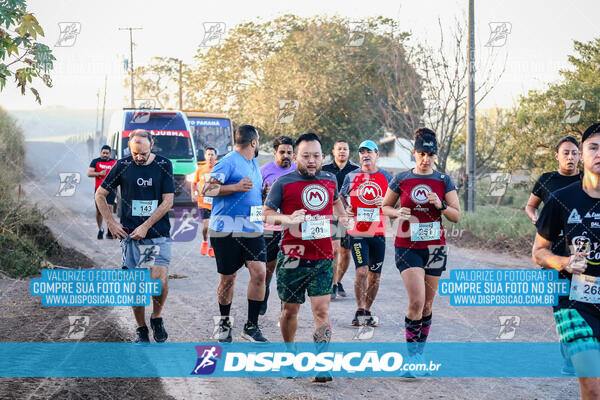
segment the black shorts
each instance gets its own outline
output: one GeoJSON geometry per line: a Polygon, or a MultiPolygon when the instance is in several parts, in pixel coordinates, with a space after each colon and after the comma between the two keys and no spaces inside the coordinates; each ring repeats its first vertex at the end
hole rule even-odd
{"type": "MultiPolygon", "coordinates": [[[[115,204],[116,195],[114,191],[110,191],[106,198],[107,203],[110,205],[114,206],[115,204]]],[[[94,198],[94,203],[96,207],[96,209],[99,213],[99,211],[98,207],[95,200],[94,198]]]]}
{"type": "Polygon", "coordinates": [[[402,247],[395,247],[395,263],[400,272],[413,267],[423,268],[426,275],[436,276],[440,277],[446,268],[447,256],[447,247],[444,245],[432,245],[427,248],[421,249],[414,249],[402,247]]]}
{"type": "Polygon", "coordinates": [[[238,271],[244,265],[246,261],[259,261],[266,262],[266,249],[264,236],[245,237],[233,236],[232,235],[224,236],[222,232],[213,232],[209,232],[211,245],[214,250],[217,267],[217,271],[223,275],[231,275],[238,271]]]}
{"type": "Polygon", "coordinates": [[[211,215],[211,210],[204,208],[199,208],[198,211],[198,216],[203,220],[205,220],[210,219],[211,215]]]}
{"type": "MultiPolygon", "coordinates": [[[[348,236],[346,232],[346,228],[337,220],[332,220],[331,223],[331,234],[332,240],[341,240],[343,244],[345,241],[347,244],[347,238],[348,236]]],[[[344,246],[346,248],[350,248],[345,246],[344,246]]]]}
{"type": "Polygon", "coordinates": [[[386,244],[384,235],[379,235],[368,237],[364,237],[348,235],[349,239],[350,247],[356,268],[364,266],[368,266],[370,271],[376,273],[381,273],[383,263],[385,255],[385,250],[386,244]]]}
{"type": "Polygon", "coordinates": [[[280,249],[280,243],[282,236],[282,231],[273,231],[265,230],[264,233],[267,251],[266,249],[266,263],[278,260],[277,259],[277,256],[280,249]]]}

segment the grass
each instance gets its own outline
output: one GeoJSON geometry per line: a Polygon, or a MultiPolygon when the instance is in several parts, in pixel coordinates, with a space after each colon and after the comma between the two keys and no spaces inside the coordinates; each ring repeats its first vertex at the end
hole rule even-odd
{"type": "Polygon", "coordinates": [[[457,225],[457,228],[469,231],[478,237],[488,240],[494,240],[510,238],[512,239],[525,238],[531,239],[535,232],[535,227],[522,210],[505,206],[500,206],[482,205],[477,207],[475,213],[462,213],[461,219],[457,225]]]}

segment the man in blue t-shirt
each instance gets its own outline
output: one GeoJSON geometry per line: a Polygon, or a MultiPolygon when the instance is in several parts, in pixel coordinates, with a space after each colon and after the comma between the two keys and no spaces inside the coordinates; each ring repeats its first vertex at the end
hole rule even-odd
{"type": "Polygon", "coordinates": [[[259,137],[257,129],[250,125],[241,125],[235,132],[235,149],[217,162],[210,174],[210,180],[202,187],[202,196],[213,197],[209,236],[214,250],[220,281],[218,289],[218,300],[221,317],[219,323],[218,340],[222,342],[232,342],[230,312],[233,295],[233,288],[237,271],[245,264],[250,272],[250,280],[248,288],[248,318],[242,333],[242,338],[255,342],[267,342],[258,326],[258,318],[265,294],[265,278],[266,248],[263,234],[262,211],[262,178],[256,157],[258,153],[259,137]]]}
{"type": "MultiPolygon", "coordinates": [[[[128,147],[131,155],[117,161],[96,192],[95,201],[113,236],[121,240],[123,268],[151,268],[151,279],[161,279],[162,290],[160,296],[153,296],[153,311],[150,318],[151,326],[155,342],[164,342],[168,337],[161,314],[167,296],[168,286],[168,267],[171,256],[171,244],[169,240],[170,224],[167,212],[172,208],[174,195],[174,185],[172,164],[168,159],[152,153],[153,137],[147,130],[137,129],[129,135],[128,147]],[[106,200],[107,196],[120,185],[122,218],[119,223],[115,220],[106,200]]],[[[149,342],[149,331],[145,321],[145,306],[134,306],[133,311],[138,327],[136,331],[136,342],[149,342]]]]}

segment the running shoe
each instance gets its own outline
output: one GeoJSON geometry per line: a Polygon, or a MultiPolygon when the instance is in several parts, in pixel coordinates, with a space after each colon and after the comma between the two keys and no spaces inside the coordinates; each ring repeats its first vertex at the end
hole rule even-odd
{"type": "MultiPolygon", "coordinates": [[[[424,359],[422,354],[418,353],[416,354],[415,354],[413,362],[417,364],[423,364],[425,368],[427,368],[427,364],[424,359]]],[[[431,372],[430,371],[426,369],[422,369],[422,365],[414,372],[419,376],[430,376],[431,372]]]]}
{"type": "Polygon", "coordinates": [[[259,312],[259,315],[263,315],[266,313],[268,304],[268,299],[270,291],[270,285],[267,285],[265,289],[265,297],[263,303],[259,312]]]}
{"type": "Polygon", "coordinates": [[[336,299],[338,291],[338,288],[336,284],[334,284],[332,288],[331,298],[332,300],[336,299]]]}
{"type": "Polygon", "coordinates": [[[214,250],[212,247],[208,249],[208,255],[209,257],[214,258],[215,256],[214,250]]]}
{"type": "Polygon", "coordinates": [[[377,321],[375,320],[371,314],[370,310],[366,310],[364,311],[365,319],[365,325],[372,327],[377,327],[377,321]]]}
{"type": "Polygon", "coordinates": [[[149,335],[149,331],[147,326],[142,326],[144,327],[138,327],[136,330],[136,338],[135,343],[146,343],[150,342],[149,335]]]}
{"type": "Polygon", "coordinates": [[[101,229],[98,231],[97,238],[98,240],[102,240],[103,239],[104,231],[105,230],[101,229]]]}
{"type": "Polygon", "coordinates": [[[242,338],[252,342],[269,342],[262,334],[259,327],[255,323],[247,322],[244,327],[243,331],[241,335],[242,338]]]}
{"type": "Polygon", "coordinates": [[[208,243],[207,241],[203,241],[201,245],[201,247],[200,251],[201,255],[208,255],[208,243]]]}
{"type": "Polygon", "coordinates": [[[324,383],[332,381],[332,377],[330,372],[324,372],[320,374],[318,375],[320,376],[314,377],[312,378],[312,382],[315,383],[324,383]]]}
{"type": "Polygon", "coordinates": [[[365,312],[363,309],[357,309],[357,312],[356,310],[355,315],[351,323],[352,326],[359,326],[361,325],[363,320],[364,320],[365,312]]]}
{"type": "Polygon", "coordinates": [[[229,317],[221,318],[221,319],[219,323],[217,337],[218,335],[218,341],[227,343],[232,342],[232,328],[230,320],[229,317]]]}
{"type": "Polygon", "coordinates": [[[342,297],[346,297],[347,295],[343,287],[341,282],[338,282],[337,287],[337,291],[338,295],[342,297]]]}
{"type": "Polygon", "coordinates": [[[156,342],[163,342],[167,340],[168,336],[168,335],[164,327],[163,319],[161,317],[157,318],[150,318],[150,324],[153,331],[153,336],[156,342]]]}

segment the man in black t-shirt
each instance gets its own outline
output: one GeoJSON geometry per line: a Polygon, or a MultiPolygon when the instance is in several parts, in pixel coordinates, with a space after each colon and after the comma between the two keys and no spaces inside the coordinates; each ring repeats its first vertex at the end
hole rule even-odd
{"type": "Polygon", "coordinates": [[[554,307],[554,315],[561,342],[566,344],[566,349],[578,375],[582,398],[598,398],[600,393],[600,163],[596,160],[600,159],[600,122],[589,127],[584,133],[582,139],[582,159],[584,166],[584,175],[583,179],[553,193],[542,211],[537,224],[537,233],[532,252],[533,260],[542,267],[555,269],[566,275],[571,282],[569,296],[560,296],[558,305],[554,307]],[[571,256],[556,255],[552,250],[552,245],[559,240],[567,241],[571,256]],[[565,234],[560,239],[561,231],[565,234]]]}
{"type": "MultiPolygon", "coordinates": [[[[168,337],[161,314],[168,292],[168,274],[167,269],[171,259],[170,226],[168,211],[172,208],[174,195],[174,185],[172,164],[169,160],[151,152],[153,141],[152,135],[147,131],[139,129],[130,133],[128,145],[131,155],[125,158],[118,160],[96,192],[95,199],[99,209],[114,237],[121,239],[123,268],[151,268],[151,279],[161,279],[162,290],[160,296],[153,296],[153,310],[150,320],[155,342],[164,342],[168,337]],[[106,201],[109,192],[115,190],[120,185],[122,214],[120,223],[115,221],[106,201]]],[[[145,306],[137,306],[132,308],[138,325],[136,342],[149,342],[149,332],[145,320],[145,306]]]]}
{"type": "MultiPolygon", "coordinates": [[[[334,264],[334,272],[333,291],[330,298],[334,299],[339,295],[345,298],[346,294],[341,283],[343,277],[348,268],[351,256],[349,239],[345,227],[336,221],[332,222],[331,231],[334,233],[332,237],[333,242],[334,264]]],[[[332,154],[334,158],[332,162],[322,166],[322,170],[333,173],[336,177],[337,183],[337,190],[340,191],[345,178],[348,173],[361,167],[349,160],[349,146],[346,140],[340,139],[335,142],[332,150],[332,154]]]]}

